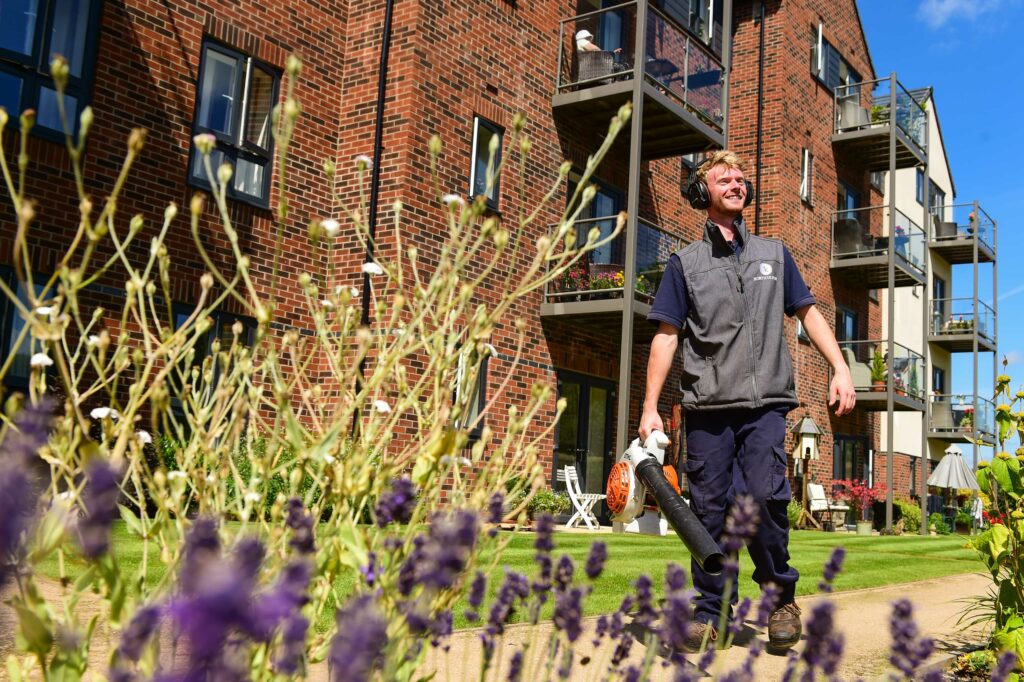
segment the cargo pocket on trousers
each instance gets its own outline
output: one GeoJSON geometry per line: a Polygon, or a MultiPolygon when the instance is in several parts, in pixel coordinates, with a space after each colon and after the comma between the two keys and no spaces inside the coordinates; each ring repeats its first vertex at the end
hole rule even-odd
{"type": "Polygon", "coordinates": [[[772,458],[770,475],[771,477],[771,489],[768,499],[780,501],[788,501],[792,499],[792,493],[790,484],[787,475],[788,465],[787,454],[783,446],[776,446],[772,448],[772,458]]]}
{"type": "Polygon", "coordinates": [[[687,483],[690,499],[690,507],[693,512],[699,516],[703,514],[706,506],[706,501],[700,493],[703,487],[704,462],[687,458],[683,467],[686,475],[687,483]]]}

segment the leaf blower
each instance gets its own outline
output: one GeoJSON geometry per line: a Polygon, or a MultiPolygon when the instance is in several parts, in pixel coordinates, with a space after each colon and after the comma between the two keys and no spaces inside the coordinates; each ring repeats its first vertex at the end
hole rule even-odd
{"type": "Polygon", "coordinates": [[[615,522],[630,523],[650,509],[659,509],[676,533],[705,572],[716,575],[722,571],[725,557],[716,543],[681,496],[674,467],[664,465],[665,449],[670,443],[668,436],[660,431],[653,431],[642,445],[636,438],[612,467],[607,483],[606,503],[615,522]]]}

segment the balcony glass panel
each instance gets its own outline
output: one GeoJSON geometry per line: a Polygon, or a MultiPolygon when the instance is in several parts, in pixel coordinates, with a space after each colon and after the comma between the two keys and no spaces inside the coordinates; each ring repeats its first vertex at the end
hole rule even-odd
{"type": "Polygon", "coordinates": [[[991,340],[995,326],[995,314],[992,308],[981,300],[977,301],[977,317],[974,311],[974,298],[946,298],[934,300],[932,304],[932,335],[943,335],[972,334],[976,332],[981,336],[991,340]]]}
{"type": "MultiPolygon", "coordinates": [[[[591,251],[548,287],[546,294],[546,302],[588,301],[622,297],[625,283],[624,270],[627,232],[623,231],[613,240],[591,251]]],[[[669,256],[683,245],[682,239],[644,221],[640,221],[637,228],[637,244],[635,298],[640,301],[651,303],[662,278],[669,256]]],[[[598,227],[603,235],[610,234],[614,228],[616,217],[609,216],[576,221],[576,228],[580,241],[584,240],[591,229],[598,227]]]]}
{"type": "Polygon", "coordinates": [[[896,124],[922,151],[926,148],[927,111],[923,107],[923,103],[917,101],[897,80],[896,87],[895,116],[892,111],[893,107],[890,78],[885,78],[855,84],[838,86],[835,91],[836,132],[847,132],[883,126],[894,120],[896,124]],[[871,100],[865,100],[869,94],[871,100]]]}
{"type": "Polygon", "coordinates": [[[987,248],[994,251],[994,236],[995,224],[991,217],[979,205],[976,216],[975,206],[972,202],[963,204],[952,204],[935,207],[933,218],[933,241],[940,242],[977,238],[987,248]]]}
{"type": "Polygon", "coordinates": [[[917,224],[900,211],[884,206],[874,206],[833,212],[833,258],[839,259],[872,257],[888,255],[889,243],[889,210],[895,210],[895,237],[893,241],[897,261],[923,274],[924,267],[925,233],[917,224]]]}
{"type": "Polygon", "coordinates": [[[890,360],[887,356],[888,340],[869,340],[867,341],[848,341],[839,343],[844,358],[850,369],[855,389],[859,391],[885,391],[888,374],[892,370],[894,390],[898,394],[923,399],[924,360],[922,355],[900,344],[894,344],[894,358],[890,360]]]}
{"type": "Polygon", "coordinates": [[[936,393],[931,396],[931,407],[930,428],[934,431],[945,433],[962,433],[980,436],[995,437],[994,405],[992,401],[979,396],[960,394],[940,394],[936,393]]]}

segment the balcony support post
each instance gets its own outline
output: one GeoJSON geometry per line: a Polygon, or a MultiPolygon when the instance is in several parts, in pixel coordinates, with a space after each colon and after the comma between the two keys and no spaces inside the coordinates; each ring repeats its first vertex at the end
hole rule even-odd
{"type": "Polygon", "coordinates": [[[890,120],[889,145],[888,234],[887,259],[888,270],[887,295],[888,306],[887,315],[887,347],[888,351],[886,445],[886,484],[885,527],[888,532],[892,530],[892,516],[894,457],[894,403],[895,347],[894,336],[895,314],[895,241],[896,215],[895,201],[896,191],[896,151],[897,127],[895,119],[898,85],[895,72],[890,74],[890,120]]]}
{"type": "Polygon", "coordinates": [[[616,437],[616,453],[624,452],[634,428],[630,423],[630,406],[633,365],[633,332],[635,299],[636,259],[639,224],[640,187],[643,107],[643,82],[645,77],[646,29],[648,14],[647,1],[641,0],[637,3],[635,46],[633,61],[636,70],[632,85],[632,114],[630,120],[630,143],[629,173],[627,191],[627,216],[625,240],[626,250],[623,268],[624,276],[617,404],[616,437]]]}
{"type": "MultiPolygon", "coordinates": [[[[972,240],[972,263],[973,289],[972,304],[973,308],[972,335],[972,348],[974,419],[974,429],[980,433],[980,417],[978,396],[979,382],[978,372],[979,368],[978,346],[980,329],[979,310],[979,236],[981,221],[978,200],[973,201],[974,221],[972,240]]],[[[977,473],[979,449],[976,439],[972,439],[972,447],[973,459],[972,472],[977,473]]],[[[975,522],[972,515],[972,527],[975,522]]],[[[994,296],[993,305],[997,304],[994,296]]],[[[993,376],[993,389],[995,385],[993,376]]],[[[994,353],[995,358],[999,357],[994,353]]],[[[978,495],[975,491],[974,496],[978,495]]]]}
{"type": "MultiPolygon", "coordinates": [[[[931,350],[928,342],[931,305],[931,287],[932,277],[930,251],[929,245],[933,237],[934,221],[931,217],[933,208],[929,197],[923,208],[923,252],[925,276],[921,300],[922,324],[922,334],[921,345],[923,356],[923,374],[920,384],[924,389],[925,409],[922,416],[920,463],[920,484],[919,491],[922,520],[920,534],[925,535],[929,534],[927,520],[927,473],[930,454],[928,434],[931,422],[932,408],[931,393],[930,389],[933,376],[931,350]]],[[[925,126],[925,149],[930,149],[929,143],[930,129],[926,113],[925,126]]],[[[930,153],[925,160],[925,178],[930,179],[930,153]]]]}

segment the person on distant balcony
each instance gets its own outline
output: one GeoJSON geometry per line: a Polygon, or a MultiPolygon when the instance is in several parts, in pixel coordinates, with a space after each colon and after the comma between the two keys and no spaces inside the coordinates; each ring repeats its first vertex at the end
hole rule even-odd
{"type": "MultiPolygon", "coordinates": [[[[782,241],[750,234],[741,214],[751,194],[740,157],[725,149],[710,155],[699,167],[687,195],[694,207],[707,209],[703,238],[672,254],[647,319],[658,325],[648,358],[646,392],[639,430],[642,441],[654,430],[665,430],[657,406],[678,347],[682,346],[681,401],[686,417],[687,459],[685,465],[691,496],[690,507],[725,553],[723,534],[728,507],[740,495],[752,497],[760,519],[748,549],[755,567],[752,578],[762,586],[773,582],[780,592],[777,607],[769,618],[768,642],[778,650],[792,647],[801,637],[800,611],[795,602],[795,586],[800,574],[789,563],[787,505],[793,495],[787,477],[786,414],[798,405],[783,316],[797,316],[813,344],[834,369],[828,397],[838,416],[852,411],[856,398],[852,377],[833,334],[782,241]]],[[[697,595],[693,622],[683,637],[685,650],[694,651],[718,636],[716,628],[724,611],[727,617],[738,600],[738,586],[734,580],[728,603],[722,605],[726,577],[709,575],[693,560],[691,568],[697,595]]]]}
{"type": "Polygon", "coordinates": [[[596,51],[601,51],[601,47],[592,41],[594,37],[591,32],[585,29],[581,29],[576,34],[576,40],[577,50],[581,52],[596,51]]]}

